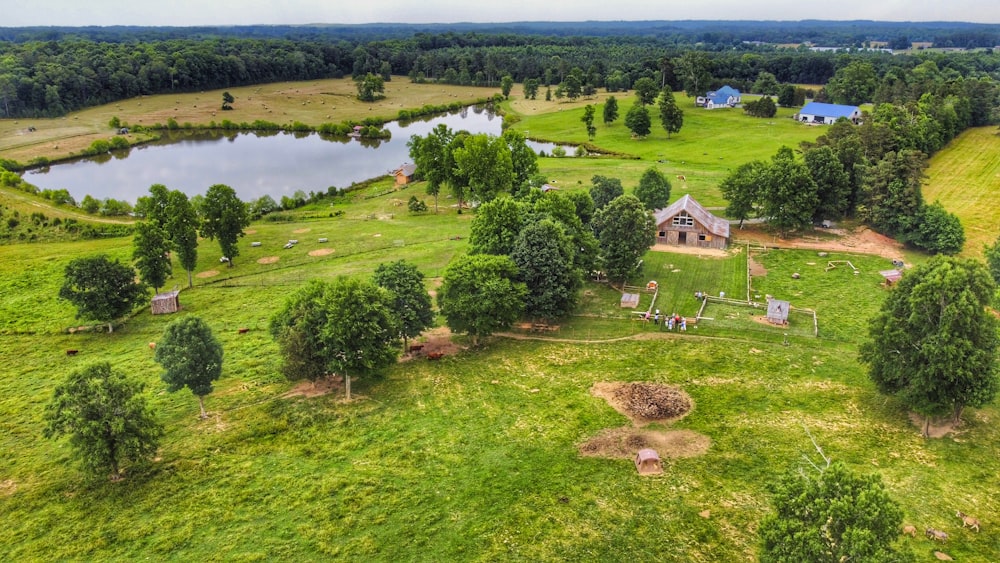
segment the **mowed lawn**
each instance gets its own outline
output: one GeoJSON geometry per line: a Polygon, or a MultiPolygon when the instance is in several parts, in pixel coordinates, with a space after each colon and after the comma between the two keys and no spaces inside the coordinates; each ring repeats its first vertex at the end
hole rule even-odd
{"type": "Polygon", "coordinates": [[[938,199],[947,210],[959,216],[965,229],[966,241],[962,255],[973,257],[982,256],[984,245],[994,243],[1000,235],[1000,136],[996,127],[982,127],[968,130],[931,158],[923,191],[924,198],[929,203],[938,199]]]}

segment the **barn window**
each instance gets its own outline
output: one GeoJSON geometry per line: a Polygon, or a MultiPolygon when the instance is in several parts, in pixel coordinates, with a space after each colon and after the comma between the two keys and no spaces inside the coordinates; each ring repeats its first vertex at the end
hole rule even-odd
{"type": "Polygon", "coordinates": [[[662,238],[666,236],[666,231],[659,231],[658,235],[661,239],[662,238]]]}
{"type": "Polygon", "coordinates": [[[672,226],[694,226],[694,221],[692,217],[683,211],[676,216],[672,218],[672,226]]]}
{"type": "Polygon", "coordinates": [[[698,239],[700,241],[706,241],[710,239],[704,234],[699,234],[698,239]]]}

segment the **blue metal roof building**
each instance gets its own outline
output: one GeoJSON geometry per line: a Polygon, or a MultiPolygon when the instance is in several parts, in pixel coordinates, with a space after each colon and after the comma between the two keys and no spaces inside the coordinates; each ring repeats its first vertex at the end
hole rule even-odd
{"type": "Polygon", "coordinates": [[[816,102],[809,102],[798,113],[797,120],[807,123],[828,124],[833,124],[838,118],[845,118],[853,122],[857,123],[861,116],[860,107],[816,102]]]}

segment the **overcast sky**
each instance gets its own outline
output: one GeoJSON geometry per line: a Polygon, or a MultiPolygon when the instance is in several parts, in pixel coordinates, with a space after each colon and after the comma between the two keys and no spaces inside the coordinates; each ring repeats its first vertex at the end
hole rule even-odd
{"type": "Polygon", "coordinates": [[[494,1],[458,0],[0,0],[0,27],[38,26],[133,25],[156,26],[341,23],[418,23],[619,20],[791,20],[814,19],[826,20],[933,21],[953,21],[1000,23],[1000,0],[848,0],[826,1],[786,0],[633,0],[612,3],[605,0],[509,0],[494,1]]]}

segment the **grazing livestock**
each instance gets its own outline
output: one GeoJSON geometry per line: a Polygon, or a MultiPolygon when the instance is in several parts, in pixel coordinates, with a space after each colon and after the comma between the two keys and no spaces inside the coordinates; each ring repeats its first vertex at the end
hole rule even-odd
{"type": "Polygon", "coordinates": [[[974,517],[969,516],[960,511],[957,511],[956,516],[963,520],[963,528],[968,527],[975,530],[978,534],[980,523],[978,519],[974,517]]]}
{"type": "Polygon", "coordinates": [[[69,356],[74,356],[78,354],[79,352],[79,350],[73,349],[68,349],[70,350],[66,350],[66,355],[69,356]]]}
{"type": "Polygon", "coordinates": [[[683,175],[677,175],[676,178],[681,181],[686,181],[686,177],[683,175]]]}
{"type": "Polygon", "coordinates": [[[156,346],[156,342],[149,342],[148,345],[150,350],[155,350],[156,346]]]}
{"type": "Polygon", "coordinates": [[[904,535],[908,535],[912,537],[916,537],[916,527],[912,525],[907,525],[903,527],[903,533],[904,535]]]}
{"type": "Polygon", "coordinates": [[[932,528],[926,528],[925,534],[928,538],[937,541],[947,541],[948,535],[946,532],[932,528]]]}

